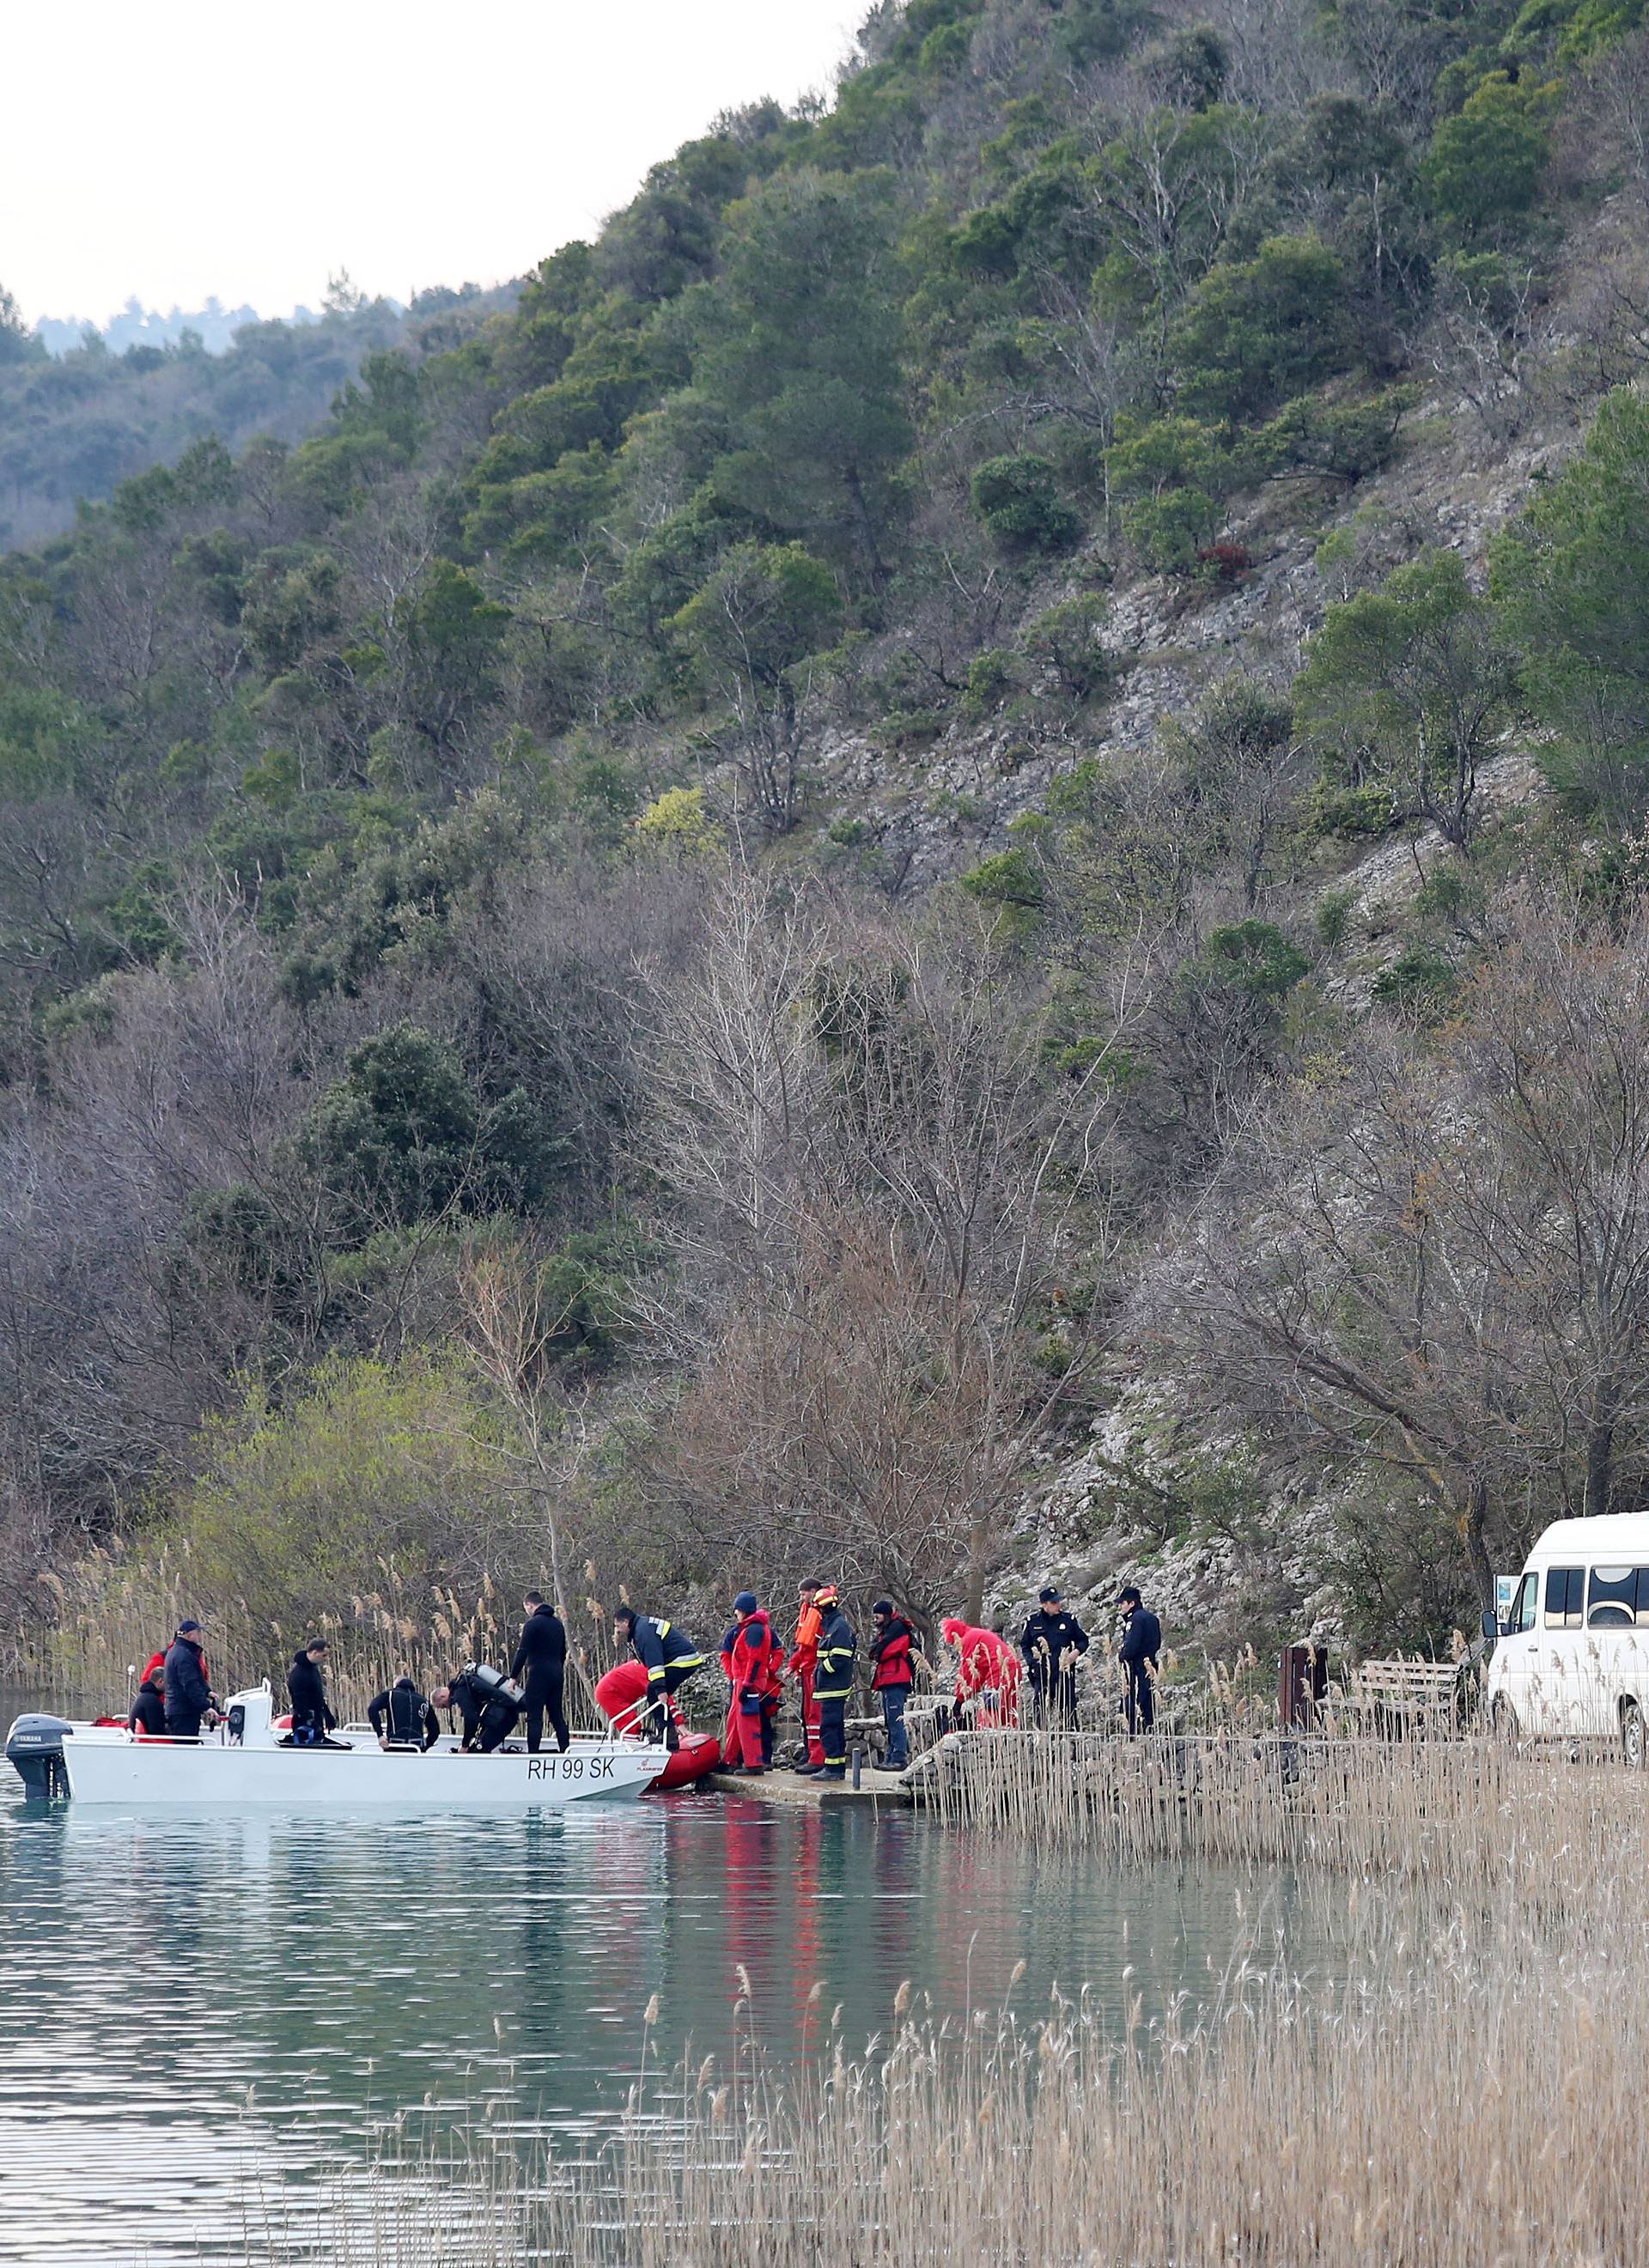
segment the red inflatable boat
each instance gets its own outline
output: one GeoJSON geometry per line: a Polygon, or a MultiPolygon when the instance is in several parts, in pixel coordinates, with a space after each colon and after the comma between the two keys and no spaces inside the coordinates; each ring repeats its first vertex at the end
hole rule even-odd
{"type": "MultiPolygon", "coordinates": [[[[648,1784],[648,1792],[664,1791],[692,1784],[714,1771],[721,1760],[721,1743],[715,1735],[681,1730],[679,1747],[671,1754],[665,1770],[648,1784]]],[[[611,1722],[621,1730],[629,1730],[647,1689],[647,1671],[641,1662],[627,1661],[615,1666],[599,1680],[594,1690],[596,1702],[611,1722]]]]}

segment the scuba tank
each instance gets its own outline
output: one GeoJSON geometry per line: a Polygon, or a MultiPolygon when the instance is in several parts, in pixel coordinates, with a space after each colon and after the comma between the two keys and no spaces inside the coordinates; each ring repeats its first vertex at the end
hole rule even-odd
{"type": "Polygon", "coordinates": [[[476,1663],[465,1665],[463,1675],[468,1679],[478,1699],[484,1704],[497,1699],[519,1708],[525,1701],[524,1689],[512,1679],[490,1666],[476,1663]]]}

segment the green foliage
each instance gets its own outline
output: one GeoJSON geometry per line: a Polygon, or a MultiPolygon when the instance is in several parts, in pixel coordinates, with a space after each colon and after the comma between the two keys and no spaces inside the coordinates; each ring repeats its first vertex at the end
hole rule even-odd
{"type": "Polygon", "coordinates": [[[737,444],[715,468],[716,489],[727,501],[843,562],[882,574],[906,506],[897,475],[913,438],[903,404],[900,353],[902,328],[893,183],[883,176],[823,174],[783,176],[729,209],[722,275],[695,306],[695,381],[728,405],[737,444]]]}
{"type": "Polygon", "coordinates": [[[990,649],[977,656],[970,662],[964,685],[961,703],[964,714],[976,721],[998,708],[1020,682],[1018,660],[1012,650],[990,649]]]}
{"type": "Polygon", "coordinates": [[[1161,572],[1185,574],[1196,571],[1199,553],[1217,541],[1223,525],[1226,501],[1240,482],[1240,469],[1225,441],[1214,430],[1190,418],[1164,417],[1143,427],[1119,425],[1119,438],[1109,456],[1114,490],[1123,500],[1123,529],[1147,565],[1161,572]]]}
{"type": "Polygon", "coordinates": [[[1381,587],[1329,608],[1295,688],[1297,715],[1321,752],[1327,777],[1334,786],[1388,793],[1391,817],[1422,816],[1432,821],[1449,841],[1463,846],[1474,823],[1477,767],[1516,710],[1515,674],[1490,607],[1470,589],[1458,553],[1431,552],[1392,574],[1381,587]]]}
{"type": "Polygon", "coordinates": [[[1395,961],[1375,977],[1371,988],[1373,998],[1383,1007],[1411,1015],[1424,1021],[1434,1020],[1447,1012],[1459,987],[1458,973],[1447,957],[1432,946],[1415,943],[1404,948],[1395,961]]]}
{"type": "Polygon", "coordinates": [[[1026,625],[1023,641],[1027,653],[1054,668],[1063,687],[1077,699],[1087,699],[1109,681],[1114,666],[1101,637],[1109,613],[1109,601],[1104,595],[1088,592],[1056,603],[1033,617],[1026,625]]]}
{"type": "Polygon", "coordinates": [[[1253,260],[1217,265],[1198,284],[1170,334],[1171,348],[1181,372],[1179,402],[1194,416],[1234,424],[1254,423],[1347,365],[1351,355],[1347,275],[1342,261],[1314,236],[1274,238],[1262,244],[1253,260]]]}
{"type": "Polygon", "coordinates": [[[1001,910],[1012,922],[1021,926],[1045,908],[1047,893],[1044,877],[1034,858],[1024,849],[1015,847],[988,858],[961,876],[961,887],[973,896],[1001,910]]]}
{"type": "Polygon", "coordinates": [[[1068,550],[1081,539],[1081,516],[1059,495],[1057,470],[1049,460],[1032,452],[993,458],[980,465],[972,475],[971,492],[975,512],[1005,549],[1016,554],[1057,553],[1068,550]]]}
{"type": "Polygon", "coordinates": [[[1583,448],[1496,541],[1491,553],[1491,586],[1502,621],[1520,652],[1523,688],[1537,716],[1557,738],[1540,755],[1549,777],[1578,811],[1635,824],[1649,800],[1649,691],[1643,662],[1649,647],[1649,406],[1635,389],[1622,388],[1604,401],[1583,448]]]}
{"type": "Polygon", "coordinates": [[[791,666],[832,644],[840,632],[842,608],[839,590],[830,569],[799,543],[782,545],[744,544],[732,550],[704,585],[666,627],[692,659],[705,682],[712,685],[732,679],[771,694],[781,687],[791,666]]]}
{"type": "Polygon", "coordinates": [[[653,849],[691,857],[706,856],[724,845],[725,836],[706,806],[703,787],[677,787],[665,791],[644,809],[634,823],[637,838],[653,849]]]}
{"type": "Polygon", "coordinates": [[[1326,952],[1332,954],[1339,950],[1348,938],[1356,902],[1356,892],[1349,887],[1325,891],[1318,902],[1314,916],[1314,923],[1320,942],[1326,952]]]}
{"type": "Polygon", "coordinates": [[[513,1089],[489,1107],[476,1095],[453,1047],[404,1022],[363,1042],[350,1054],[345,1071],[311,1107],[295,1139],[295,1155],[328,1195],[343,1240],[357,1241],[378,1226],[430,1219],[451,1208],[478,1213],[505,1207],[529,1208],[542,1199],[558,1150],[523,1089],[513,1089]]]}
{"type": "Polygon", "coordinates": [[[1533,210],[1550,151],[1550,127],[1562,91],[1555,82],[1542,85],[1495,70],[1475,89],[1458,113],[1439,124],[1422,171],[1441,226],[1458,241],[1474,244],[1517,234],[1533,210]]]}
{"type": "Polygon", "coordinates": [[[1221,981],[1258,1000],[1277,1001],[1308,973],[1310,964],[1306,955],[1275,925],[1251,918],[1241,923],[1216,929],[1210,933],[1201,958],[1201,966],[1221,981]]]}
{"type": "Polygon", "coordinates": [[[322,1366],[307,1389],[282,1410],[254,1388],[234,1417],[208,1429],[201,1476],[180,1498],[172,1531],[186,1543],[199,1600],[239,1606],[269,1649],[293,1646],[364,1593],[399,1592],[423,1624],[438,1586],[475,1594],[483,1572],[518,1588],[538,1572],[539,1515],[512,1478],[512,1433],[453,1359],[412,1358],[397,1364],[338,1358],[322,1366]]]}

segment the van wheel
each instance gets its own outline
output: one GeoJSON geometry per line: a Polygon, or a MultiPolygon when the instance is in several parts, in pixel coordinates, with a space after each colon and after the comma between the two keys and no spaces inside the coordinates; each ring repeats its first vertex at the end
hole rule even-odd
{"type": "Polygon", "coordinates": [[[1621,1715],[1622,1751],[1623,1762],[1628,1768],[1635,1771],[1643,1770],[1649,1758],[1649,1733],[1642,1711],[1635,1701],[1628,1700],[1623,1705],[1621,1715]]]}
{"type": "Polygon", "coordinates": [[[1515,1709],[1504,1697],[1496,1698],[1491,1706],[1490,1721],[1491,1731],[1498,1739],[1509,1744],[1519,1740],[1520,1729],[1515,1709]]]}

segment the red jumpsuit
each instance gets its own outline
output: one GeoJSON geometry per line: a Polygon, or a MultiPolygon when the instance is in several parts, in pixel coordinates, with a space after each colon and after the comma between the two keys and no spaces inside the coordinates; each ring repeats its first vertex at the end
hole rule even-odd
{"type": "Polygon", "coordinates": [[[1019,1690],[1023,1668],[1020,1655],[997,1632],[952,1617],[941,1625],[945,1643],[956,1646],[960,1656],[956,1690],[957,1705],[975,1701],[986,1690],[995,1694],[994,1704],[975,1706],[972,1721],[978,1727],[1017,1726],[1019,1690]]]}
{"type": "Polygon", "coordinates": [[[764,1709],[778,1686],[779,1646],[765,1612],[759,1609],[742,1618],[732,1634],[732,1646],[722,1657],[732,1690],[724,1749],[730,1761],[740,1762],[747,1771],[762,1770],[764,1764],[762,1729],[764,1709]]]}

